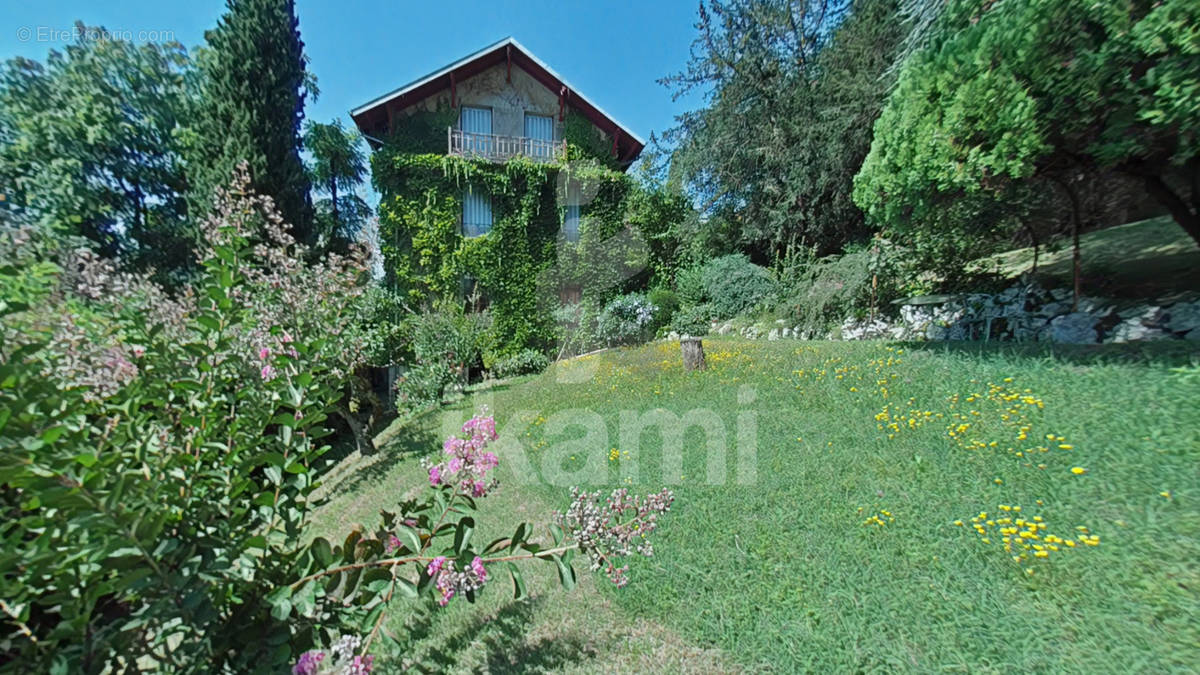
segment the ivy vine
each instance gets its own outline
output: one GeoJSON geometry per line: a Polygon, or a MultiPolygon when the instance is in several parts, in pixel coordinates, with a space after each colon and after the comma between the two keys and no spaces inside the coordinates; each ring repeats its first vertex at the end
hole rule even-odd
{"type": "Polygon", "coordinates": [[[386,147],[372,158],[376,186],[382,196],[379,211],[381,246],[388,283],[415,305],[430,307],[447,298],[465,299],[466,279],[474,280],[487,300],[492,317],[490,343],[495,349],[484,361],[512,355],[526,348],[549,349],[557,337],[552,317],[564,289],[578,286],[586,303],[598,305],[633,282],[644,283],[649,268],[646,245],[638,231],[626,225],[629,196],[640,189],[631,178],[594,160],[556,164],[539,163],[520,157],[501,164],[436,154],[413,154],[386,147]],[[492,196],[493,224],[488,234],[468,239],[461,234],[462,194],[469,187],[492,196]],[[567,242],[562,228],[569,193],[581,195],[581,222],[579,242],[567,242]]]}

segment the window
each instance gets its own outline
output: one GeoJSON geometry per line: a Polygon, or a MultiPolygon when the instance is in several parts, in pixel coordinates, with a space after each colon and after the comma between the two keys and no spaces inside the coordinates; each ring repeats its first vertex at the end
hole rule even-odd
{"type": "Polygon", "coordinates": [[[480,191],[469,188],[463,195],[462,227],[463,235],[469,237],[474,237],[483,235],[490,231],[493,221],[491,196],[480,191]]]}
{"type": "Polygon", "coordinates": [[[531,158],[548,159],[553,158],[554,128],[554,119],[550,116],[526,113],[524,117],[525,154],[531,158]]]}
{"type": "Polygon", "coordinates": [[[463,133],[463,148],[464,154],[473,154],[489,155],[494,148],[490,148],[492,141],[492,109],[486,108],[463,106],[460,112],[460,128],[463,133]]]}
{"type": "MultiPolygon", "coordinates": [[[[560,302],[565,305],[575,305],[580,303],[582,298],[582,287],[578,284],[570,284],[560,288],[560,302]]],[[[571,321],[571,325],[576,325],[578,321],[571,321]]]]}
{"type": "Polygon", "coordinates": [[[580,192],[578,184],[573,182],[568,185],[566,211],[563,226],[564,234],[567,242],[572,243],[577,243],[580,238],[580,219],[581,215],[580,198],[580,192]]]}

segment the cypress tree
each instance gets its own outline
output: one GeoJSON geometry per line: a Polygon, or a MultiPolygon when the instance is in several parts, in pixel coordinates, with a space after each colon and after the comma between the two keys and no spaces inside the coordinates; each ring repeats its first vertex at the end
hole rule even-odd
{"type": "Polygon", "coordinates": [[[236,165],[247,160],[254,190],[273,198],[298,241],[309,241],[312,217],[310,186],[300,154],[304,99],[309,86],[306,78],[305,59],[293,0],[227,0],[227,11],[216,28],[205,33],[209,49],[202,59],[204,95],[196,119],[191,176],[193,180],[193,215],[205,212],[214,188],[228,183],[236,165]]]}

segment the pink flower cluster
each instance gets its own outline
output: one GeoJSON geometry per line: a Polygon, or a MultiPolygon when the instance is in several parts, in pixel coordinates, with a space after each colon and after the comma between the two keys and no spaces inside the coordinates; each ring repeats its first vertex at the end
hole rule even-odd
{"type": "Polygon", "coordinates": [[[462,436],[452,436],[445,441],[443,451],[449,457],[446,461],[429,467],[429,478],[431,486],[452,485],[466,494],[476,497],[483,497],[498,484],[494,479],[490,483],[486,479],[486,474],[497,466],[499,461],[495,454],[485,450],[490,443],[498,438],[493,416],[476,415],[462,426],[462,436]]]}
{"type": "MultiPolygon", "coordinates": [[[[261,378],[265,381],[269,381],[274,378],[277,372],[272,363],[272,351],[270,347],[263,346],[258,349],[258,358],[265,363],[261,368],[260,373],[261,378]]],[[[289,346],[293,341],[291,335],[285,332],[278,340],[281,345],[280,353],[285,354],[294,360],[299,357],[298,353],[294,346],[289,346]]]]}
{"type": "Polygon", "coordinates": [[[488,575],[482,559],[476,556],[465,570],[461,571],[457,570],[455,563],[444,556],[439,556],[427,565],[427,572],[430,577],[435,579],[435,588],[442,594],[438,604],[444,607],[457,594],[479,589],[486,583],[488,575]]]}
{"type": "Polygon", "coordinates": [[[356,653],[362,643],[361,638],[354,636],[343,636],[329,648],[330,661],[326,661],[326,652],[319,650],[313,650],[303,653],[292,668],[292,675],[322,675],[326,674],[349,675],[367,675],[372,672],[375,657],[356,653]]]}

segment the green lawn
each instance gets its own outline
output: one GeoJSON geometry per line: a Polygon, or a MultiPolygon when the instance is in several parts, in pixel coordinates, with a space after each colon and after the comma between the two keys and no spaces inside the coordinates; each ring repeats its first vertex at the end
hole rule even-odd
{"type": "Polygon", "coordinates": [[[750,669],[827,672],[896,670],[1121,672],[1187,670],[1200,661],[1200,350],[1188,343],[1070,348],[1061,346],[760,342],[707,338],[708,372],[682,373],[677,344],[661,343],[577,359],[537,377],[503,383],[385,434],[386,448],[373,458],[348,458],[329,482],[333,503],[320,514],[320,528],[334,535],[421,486],[424,477],[416,459],[473,409],[486,404],[496,413],[502,437],[501,491],[486,500],[481,521],[546,520],[551,509],[565,503],[571,480],[652,491],[669,483],[677,492],[676,507],[658,533],[655,558],[632,560],[630,585],[617,591],[599,576],[569,594],[557,589],[548,568],[529,581],[542,589],[532,601],[512,603],[507,579],[494,585],[475,608],[460,602],[429,614],[398,607],[387,630],[413,636],[407,657],[451,670],[699,671],[750,669]],[[682,481],[674,483],[670,445],[653,425],[637,438],[630,420],[658,409],[706,423],[726,436],[727,463],[708,461],[709,447],[699,425],[683,432],[682,481]],[[1028,560],[1017,564],[1002,547],[1001,518],[1042,523],[1028,560]],[[724,467],[724,481],[711,485],[709,473],[724,467]],[[982,511],[983,536],[971,527],[982,511]],[[738,461],[751,448],[755,462],[738,461]]]}
{"type": "MultiPolygon", "coordinates": [[[[1200,288],[1200,248],[1170,217],[1160,217],[1088,233],[1081,236],[1081,258],[1084,281],[1084,293],[1088,295],[1138,299],[1154,298],[1164,301],[1193,296],[1200,288]]],[[[1046,284],[1069,288],[1072,276],[1072,253],[1069,239],[1040,250],[1038,275],[1046,284]]],[[[976,262],[984,270],[994,270],[1007,277],[1014,277],[1032,268],[1033,248],[1011,250],[976,262]]]]}

